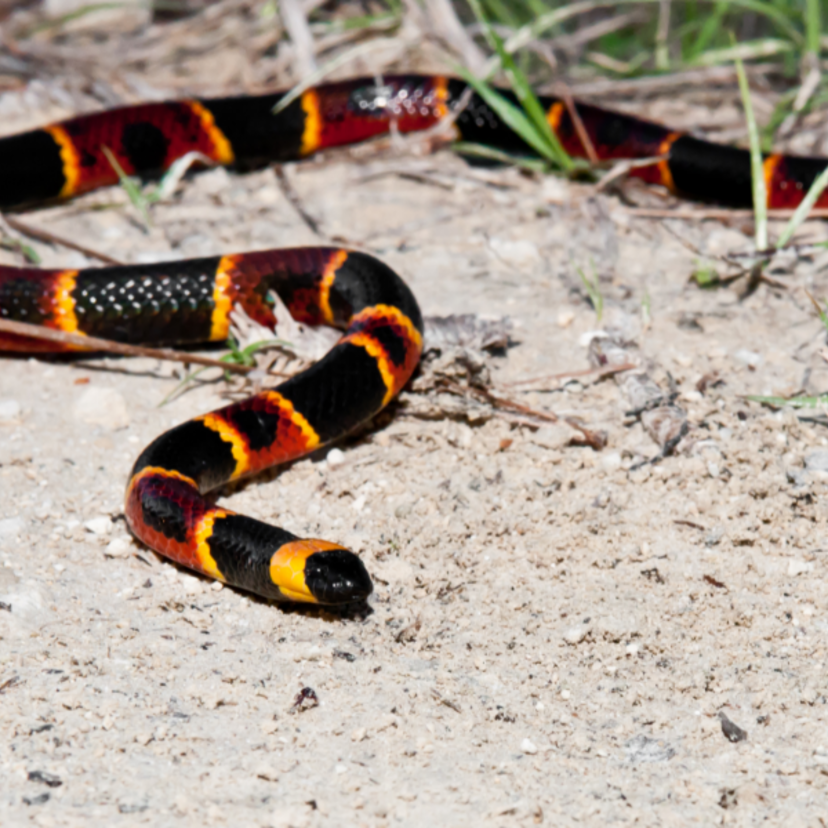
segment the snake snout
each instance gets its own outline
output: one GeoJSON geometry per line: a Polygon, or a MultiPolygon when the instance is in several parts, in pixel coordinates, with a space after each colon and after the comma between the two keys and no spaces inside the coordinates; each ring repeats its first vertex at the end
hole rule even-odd
{"type": "Polygon", "coordinates": [[[312,554],[306,559],[304,574],[306,586],[317,601],[323,604],[340,604],[364,600],[373,592],[373,585],[367,570],[359,557],[349,550],[343,549],[333,549],[312,554]]]}

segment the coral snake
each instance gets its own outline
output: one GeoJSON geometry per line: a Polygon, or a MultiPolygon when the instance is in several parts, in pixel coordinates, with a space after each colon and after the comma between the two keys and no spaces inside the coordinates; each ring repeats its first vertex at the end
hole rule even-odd
{"type": "MultiPolygon", "coordinates": [[[[148,265],[53,271],[0,266],[0,317],[131,343],[196,343],[225,340],[228,334],[230,310],[239,304],[251,318],[271,327],[275,321],[268,294],[275,290],[298,321],[342,327],[345,336],[319,363],[277,387],[186,422],[159,436],[137,459],[127,486],[125,512],[131,531],[153,549],[187,567],[268,598],[335,604],[366,598],[373,586],[360,557],[331,542],[307,539],[217,506],[204,495],[225,483],[296,458],[348,434],[387,404],[409,380],[422,351],[422,315],[409,289],[389,267],[365,254],[330,247],[265,251],[148,265]]],[[[467,88],[464,82],[437,76],[406,75],[332,83],[309,89],[275,115],[273,109],[283,94],[151,103],[85,115],[0,140],[0,210],[19,209],[39,202],[72,197],[119,180],[103,148],[108,148],[127,174],[156,175],[188,152],[197,151],[218,164],[244,168],[307,156],[319,150],[361,141],[396,129],[403,133],[430,128],[446,116],[467,88]]],[[[750,163],[748,151],[719,145],[637,118],[578,103],[577,112],[599,159],[654,159],[650,164],[632,168],[628,174],[692,198],[743,207],[752,204],[750,163]]],[[[763,159],[769,207],[796,207],[827,161],[774,154],[763,159]]],[[[452,126],[461,138],[515,153],[529,150],[478,95],[472,93],[452,126]]],[[[541,98],[550,125],[571,156],[587,155],[566,105],[554,98],[541,98]]],[[[55,350],[51,343],[0,332],[0,351],[55,350]]],[[[828,190],[817,205],[828,206],[828,190]]]]}

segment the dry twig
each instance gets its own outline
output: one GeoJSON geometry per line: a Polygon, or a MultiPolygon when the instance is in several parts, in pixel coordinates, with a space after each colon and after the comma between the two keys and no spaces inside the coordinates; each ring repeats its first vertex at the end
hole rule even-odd
{"type": "Polygon", "coordinates": [[[191,364],[196,364],[219,368],[234,373],[246,374],[250,371],[250,367],[171,349],[159,349],[116,342],[100,338],[70,333],[21,322],[0,318],[0,332],[51,342],[69,347],[73,350],[103,352],[131,356],[140,356],[191,364]]]}
{"type": "Polygon", "coordinates": [[[93,258],[110,265],[120,265],[125,264],[114,258],[49,231],[29,225],[9,215],[4,215],[3,217],[8,226],[30,238],[71,249],[81,253],[89,258],[93,258]]]}

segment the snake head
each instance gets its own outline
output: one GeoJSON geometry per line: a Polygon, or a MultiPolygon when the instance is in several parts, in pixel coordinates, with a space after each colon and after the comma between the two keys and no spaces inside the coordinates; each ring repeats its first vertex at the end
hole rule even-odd
{"type": "Polygon", "coordinates": [[[373,592],[373,584],[363,563],[357,555],[345,548],[337,548],[326,551],[316,552],[307,559],[305,567],[305,581],[309,590],[319,603],[328,604],[337,604],[354,602],[366,599],[373,592]]]}
{"type": "Polygon", "coordinates": [[[293,601],[324,604],[342,604],[365,600],[373,592],[373,584],[364,565],[359,557],[348,549],[326,541],[307,539],[287,542],[272,555],[270,566],[270,579],[278,587],[281,597],[293,601]]]}

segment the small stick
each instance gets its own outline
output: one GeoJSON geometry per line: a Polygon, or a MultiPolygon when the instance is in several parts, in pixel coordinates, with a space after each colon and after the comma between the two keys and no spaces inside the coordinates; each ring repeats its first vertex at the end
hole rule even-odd
{"type": "MultiPolygon", "coordinates": [[[[673,218],[694,220],[741,218],[752,218],[754,213],[753,209],[722,209],[718,208],[704,209],[672,209],[650,208],[627,208],[628,214],[634,217],[647,218],[673,218]]],[[[771,209],[767,211],[769,218],[785,219],[793,216],[794,210],[790,209],[771,209]]],[[[809,215],[809,219],[818,218],[823,219],[828,218],[828,208],[815,208],[809,215]]]]}
{"type": "Polygon", "coordinates": [[[598,156],[581,118],[576,105],[567,85],[562,82],[558,82],[556,90],[563,100],[571,120],[573,124],[591,165],[596,165],[600,162],[598,156]]]}
{"type": "Polygon", "coordinates": [[[325,237],[321,231],[318,222],[305,210],[300,198],[293,187],[286,174],[283,165],[274,163],[273,167],[280,189],[285,197],[306,226],[317,236],[324,239],[325,237]]]}
{"type": "Polygon", "coordinates": [[[626,175],[632,170],[640,168],[653,166],[661,161],[666,160],[668,156],[656,156],[651,158],[639,159],[624,159],[614,162],[610,169],[602,176],[595,186],[596,193],[605,189],[614,181],[626,175]]]}
{"type": "MultiPolygon", "coordinates": [[[[563,421],[582,434],[590,446],[597,450],[604,447],[605,441],[601,435],[585,427],[571,417],[559,417],[552,412],[541,412],[511,400],[497,396],[487,389],[471,387],[467,392],[472,396],[489,403],[493,408],[512,411],[552,423],[563,421]]],[[[443,387],[450,392],[463,396],[467,391],[457,384],[448,380],[443,387]]]]}
{"type": "Polygon", "coordinates": [[[4,332],[26,337],[49,341],[64,345],[74,346],[86,351],[99,351],[130,356],[143,356],[163,360],[216,367],[235,373],[245,374],[251,371],[252,367],[169,349],[160,349],[115,342],[110,340],[70,333],[21,322],[0,318],[0,333],[4,332]]]}
{"type": "Polygon", "coordinates": [[[62,246],[76,251],[110,265],[124,265],[121,261],[43,229],[33,227],[9,215],[3,215],[5,222],[13,229],[31,238],[51,244],[62,246]]]}
{"type": "Polygon", "coordinates": [[[638,367],[632,363],[626,363],[616,366],[595,368],[549,375],[521,380],[501,384],[508,388],[542,381],[557,380],[595,375],[601,377],[608,376],[628,370],[634,369],[638,367]]]}

